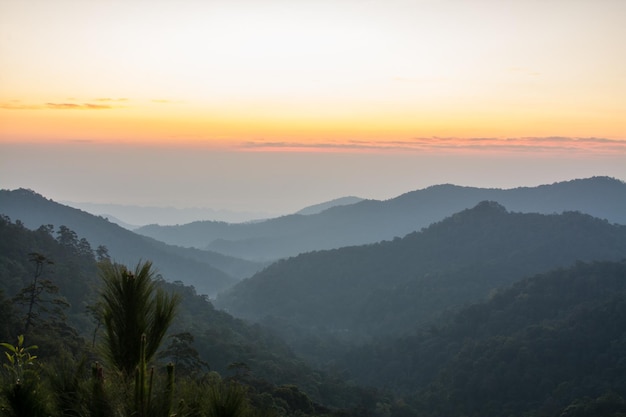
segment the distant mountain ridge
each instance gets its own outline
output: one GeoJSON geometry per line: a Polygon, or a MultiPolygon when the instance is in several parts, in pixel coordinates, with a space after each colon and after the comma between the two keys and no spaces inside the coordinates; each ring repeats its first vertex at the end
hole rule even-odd
{"type": "Polygon", "coordinates": [[[228,255],[255,260],[275,260],[314,250],[331,249],[352,245],[372,243],[399,237],[418,230],[457,212],[475,205],[484,200],[497,201],[512,211],[548,214],[574,210],[589,214],[613,223],[626,224],[626,183],[610,177],[592,177],[533,187],[523,187],[511,189],[491,189],[450,185],[437,185],[404,194],[386,201],[364,200],[354,204],[332,207],[316,214],[306,215],[294,214],[249,224],[231,224],[222,222],[206,221],[177,226],[147,226],[137,229],[138,233],[175,245],[203,248],[228,255]]]}
{"type": "Polygon", "coordinates": [[[239,317],[264,321],[278,330],[287,329],[294,334],[299,329],[326,329],[331,332],[372,336],[402,333],[437,316],[447,309],[484,299],[491,290],[510,284],[526,276],[581,261],[603,260],[616,261],[626,257],[626,226],[618,225],[577,212],[558,214],[515,213],[494,202],[483,202],[472,208],[461,211],[425,229],[391,241],[302,254],[296,257],[280,261],[238,284],[217,298],[216,305],[239,317]]]}
{"type": "Polygon", "coordinates": [[[240,279],[251,275],[264,265],[211,252],[174,247],[150,238],[136,234],[104,219],[80,210],[54,202],[30,190],[20,189],[12,191],[0,190],[0,214],[4,214],[14,221],[20,220],[27,228],[35,229],[43,225],[52,224],[57,228],[62,225],[66,226],[89,241],[95,249],[99,244],[107,247],[112,258],[116,261],[134,266],[139,260],[151,260],[168,281],[180,280],[189,285],[194,285],[199,293],[213,296],[218,292],[232,285],[240,279]]]}
{"type": "Polygon", "coordinates": [[[200,220],[207,220],[226,221],[236,223],[275,217],[271,213],[261,212],[249,212],[226,210],[219,210],[201,207],[195,208],[186,208],[113,204],[105,204],[85,202],[76,202],[64,201],[60,203],[86,211],[97,216],[114,217],[111,221],[131,230],[141,226],[152,224],[171,225],[184,224],[200,220]]]}
{"type": "Polygon", "coordinates": [[[306,207],[296,212],[295,214],[306,215],[318,214],[324,211],[333,207],[340,206],[355,204],[364,200],[365,199],[353,196],[348,196],[331,200],[327,202],[321,203],[306,207]]]}

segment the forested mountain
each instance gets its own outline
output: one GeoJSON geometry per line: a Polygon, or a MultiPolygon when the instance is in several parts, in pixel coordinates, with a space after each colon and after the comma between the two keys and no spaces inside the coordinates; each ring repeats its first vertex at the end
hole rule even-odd
{"type": "MultiPolygon", "coordinates": [[[[255,415],[350,417],[354,416],[425,417],[455,416],[584,417],[622,417],[626,412],[626,236],[625,227],[576,212],[549,215],[514,213],[493,202],[483,202],[419,231],[391,241],[306,254],[276,263],[234,289],[237,303],[251,302],[254,307],[278,304],[274,316],[265,320],[284,334],[291,334],[295,346],[308,357],[328,360],[324,366],[333,372],[312,369],[274,333],[262,325],[252,325],[219,310],[190,286],[159,281],[159,287],[182,296],[180,309],[157,361],[176,360],[176,395],[193,401],[211,396],[210,388],[222,380],[242,385],[255,415]],[[356,334],[380,335],[356,346],[345,341],[356,334]],[[193,385],[204,391],[191,391],[193,385]]],[[[48,280],[50,285],[35,308],[34,330],[27,334],[28,344],[38,344],[37,358],[43,365],[39,378],[50,383],[41,387],[55,405],[95,392],[90,370],[80,361],[98,359],[91,345],[98,322],[88,312],[101,286],[92,244],[68,227],[28,229],[22,224],[0,216],[0,341],[14,340],[24,326],[28,305],[17,301],[37,273],[35,260],[42,259],[41,283],[48,280]]],[[[7,407],[7,379],[0,373],[0,407],[7,407]]],[[[107,381],[116,377],[107,371],[107,381]]]]}
{"type": "Polygon", "coordinates": [[[13,191],[0,190],[0,212],[13,220],[18,220],[31,229],[50,224],[56,227],[65,226],[86,239],[95,247],[105,245],[111,257],[120,263],[133,263],[140,259],[152,259],[157,267],[168,279],[179,280],[196,287],[199,293],[213,296],[219,291],[232,285],[239,279],[249,276],[262,267],[261,264],[206,251],[171,246],[147,237],[136,234],[106,220],[83,211],[59,204],[29,190],[21,189],[13,191]]]}
{"type": "Polygon", "coordinates": [[[393,340],[381,340],[354,350],[344,357],[342,364],[361,383],[387,387],[405,393],[418,415],[425,416],[608,416],[623,416],[626,411],[626,316],[626,261],[579,263],[570,268],[551,271],[522,280],[511,287],[494,293],[487,302],[469,306],[436,325],[431,325],[412,335],[393,340]]]}
{"type": "MultiPolygon", "coordinates": [[[[84,359],[98,361],[98,351],[91,345],[102,337],[103,327],[94,314],[98,294],[102,289],[96,258],[89,242],[66,227],[55,230],[43,227],[33,231],[0,215],[0,315],[0,342],[11,342],[24,332],[25,316],[33,315],[31,331],[26,331],[27,345],[38,345],[36,361],[45,365],[44,371],[51,373],[56,384],[45,389],[67,389],[57,384],[84,383],[84,387],[69,389],[91,392],[93,381],[88,379],[92,372],[84,366],[84,359]],[[33,283],[37,274],[35,306],[29,310],[29,303],[21,303],[20,293],[28,293],[33,283]],[[34,254],[42,257],[42,269],[37,269],[34,254]]],[[[181,302],[167,339],[154,365],[159,369],[170,360],[176,361],[178,396],[188,392],[191,381],[198,381],[207,391],[201,395],[209,395],[208,381],[225,377],[244,385],[253,405],[266,410],[264,415],[334,415],[330,408],[371,406],[370,402],[385,401],[376,391],[346,384],[339,379],[314,370],[294,355],[281,339],[261,326],[248,324],[214,308],[204,296],[197,295],[194,289],[179,282],[158,281],[159,287],[181,296],[181,302]]],[[[3,416],[7,406],[4,401],[7,394],[5,374],[0,371],[0,406],[3,416]]],[[[346,410],[336,415],[345,416],[361,415],[346,410]]],[[[115,378],[115,372],[107,368],[107,378],[115,378]]],[[[41,378],[51,377],[49,373],[41,372],[41,378]]],[[[79,395],[72,391],[66,395],[79,395]]]]}
{"type": "Polygon", "coordinates": [[[288,337],[296,338],[308,333],[324,331],[347,337],[401,334],[436,317],[445,310],[484,299],[493,289],[508,285],[526,276],[557,267],[566,266],[580,260],[620,260],[626,253],[626,226],[617,225],[577,212],[550,215],[508,212],[503,206],[493,202],[482,202],[475,207],[458,213],[421,231],[396,239],[375,244],[308,253],[277,262],[219,296],[215,304],[237,316],[264,321],[288,337]]]}
{"type": "Polygon", "coordinates": [[[418,230],[457,212],[474,206],[484,200],[496,201],[513,211],[549,214],[567,211],[579,211],[615,223],[626,224],[626,183],[607,177],[594,177],[540,186],[509,189],[489,189],[448,185],[439,185],[407,193],[386,201],[366,200],[351,205],[332,207],[320,213],[305,216],[296,214],[254,223],[231,224],[222,222],[205,221],[176,226],[161,226],[153,225],[140,228],[136,232],[171,244],[209,249],[217,252],[247,259],[278,259],[309,251],[372,243],[404,235],[418,230]]]}

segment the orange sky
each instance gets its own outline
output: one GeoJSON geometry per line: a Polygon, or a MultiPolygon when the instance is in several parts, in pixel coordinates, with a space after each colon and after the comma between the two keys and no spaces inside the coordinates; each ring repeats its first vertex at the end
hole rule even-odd
{"type": "Polygon", "coordinates": [[[0,140],[90,139],[155,141],[192,140],[239,143],[254,140],[310,142],[341,142],[351,139],[405,141],[415,137],[597,137],[626,140],[626,56],[622,51],[626,30],[621,18],[626,15],[626,3],[618,0],[587,1],[575,0],[498,2],[490,0],[467,2],[459,0],[427,1],[283,1],[279,0],[198,2],[88,1],[0,0],[0,56],[3,63],[0,81],[0,140]]]}
{"type": "MultiPolygon", "coordinates": [[[[76,144],[107,144],[141,154],[135,146],[185,148],[190,152],[228,151],[233,163],[265,169],[269,159],[248,160],[236,153],[264,153],[361,154],[382,155],[380,165],[393,169],[392,153],[399,158],[428,155],[465,157],[456,177],[428,175],[428,182],[470,180],[466,172],[486,166],[477,157],[540,158],[567,161],[568,169],[558,172],[559,161],[545,181],[568,178],[584,159],[587,171],[626,178],[626,125],[626,56],[624,52],[626,2],[621,0],[515,0],[507,1],[485,0],[236,0],[194,1],[0,0],[0,173],[8,187],[21,183],[27,161],[15,160],[32,143],[59,160],[76,144]]],[[[97,158],[98,152],[82,152],[81,158],[97,158]]],[[[497,177],[503,165],[497,163],[490,176],[497,177]]],[[[489,185],[486,174],[473,182],[489,185]]],[[[348,158],[343,165],[348,169],[353,160],[348,158]]],[[[63,187],[46,184],[53,191],[63,187]]],[[[507,184],[523,185],[522,179],[507,184]]]]}

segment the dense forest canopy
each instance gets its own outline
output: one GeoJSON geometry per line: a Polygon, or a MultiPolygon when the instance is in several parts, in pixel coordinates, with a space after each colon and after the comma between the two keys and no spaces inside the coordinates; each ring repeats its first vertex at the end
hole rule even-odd
{"type": "Polygon", "coordinates": [[[626,226],[617,225],[577,212],[550,215],[509,212],[496,202],[484,202],[471,209],[464,210],[421,231],[396,239],[375,244],[308,253],[276,263],[219,296],[215,303],[235,315],[264,322],[279,331],[286,329],[282,336],[293,338],[295,331],[306,334],[325,330],[331,333],[356,338],[402,334],[435,318],[446,310],[485,299],[492,290],[512,283],[526,276],[553,268],[571,265],[576,261],[621,260],[626,252],[626,226]]]}
{"type": "Polygon", "coordinates": [[[353,350],[343,358],[352,375],[362,383],[390,387],[395,391],[408,393],[415,408],[424,416],[460,415],[483,416],[519,415],[522,408],[535,413],[529,415],[611,415],[615,412],[625,412],[626,377],[626,260],[619,262],[578,263],[574,266],[537,275],[494,293],[487,302],[470,306],[409,336],[394,340],[384,339],[353,350]],[[568,414],[558,414],[568,409],[568,414]]]}

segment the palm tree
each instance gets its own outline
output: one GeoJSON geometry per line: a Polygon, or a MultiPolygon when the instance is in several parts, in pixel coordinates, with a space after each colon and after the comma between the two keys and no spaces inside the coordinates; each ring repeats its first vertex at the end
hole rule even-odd
{"type": "Polygon", "coordinates": [[[145,335],[145,362],[149,362],[159,347],[173,319],[180,300],[179,295],[168,295],[154,280],[155,274],[150,261],[138,263],[133,273],[122,265],[109,262],[100,263],[100,273],[104,286],[100,294],[105,333],[102,348],[104,357],[127,377],[132,376],[140,363],[142,356],[142,335],[145,335]]]}

